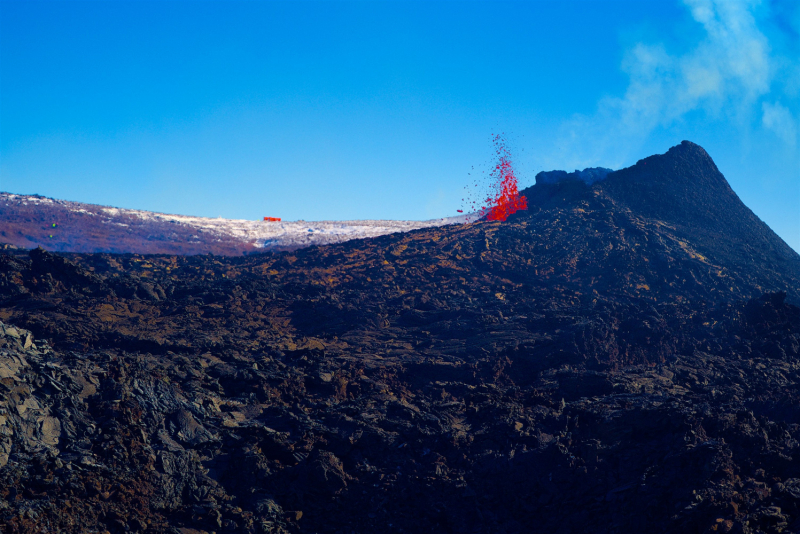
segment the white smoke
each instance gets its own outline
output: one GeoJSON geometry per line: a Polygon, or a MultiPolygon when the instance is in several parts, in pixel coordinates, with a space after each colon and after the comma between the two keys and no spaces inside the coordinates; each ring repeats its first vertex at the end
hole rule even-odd
{"type": "Polygon", "coordinates": [[[797,143],[797,122],[791,113],[789,109],[777,102],[773,103],[764,102],[762,105],[763,114],[762,121],[764,128],[773,131],[787,146],[795,146],[797,143]]]}
{"type": "MultiPolygon", "coordinates": [[[[769,40],[760,29],[755,14],[761,3],[755,0],[683,0],[692,17],[704,30],[704,36],[684,55],[672,55],[660,44],[638,43],[625,53],[622,68],[630,80],[624,96],[602,99],[594,116],[576,116],[563,125],[555,158],[562,157],[560,163],[579,168],[592,165],[620,165],[639,148],[654,130],[678,123],[694,112],[705,113],[711,121],[723,120],[743,129],[750,128],[754,121],[792,147],[797,141],[797,119],[788,107],[778,102],[761,102],[766,96],[774,94],[773,87],[777,73],[786,81],[798,67],[797,60],[782,60],[773,56],[769,40]]],[[[782,86],[787,90],[791,84],[787,81],[782,86]]]]}

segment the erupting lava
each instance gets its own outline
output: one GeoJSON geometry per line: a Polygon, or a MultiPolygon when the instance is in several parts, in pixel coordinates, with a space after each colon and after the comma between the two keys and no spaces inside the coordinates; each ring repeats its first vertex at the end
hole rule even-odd
{"type": "Polygon", "coordinates": [[[495,135],[493,139],[497,156],[499,160],[489,176],[495,179],[495,197],[487,199],[490,205],[486,209],[486,219],[492,221],[504,221],[512,214],[519,210],[527,210],[527,198],[519,194],[518,183],[510,158],[510,154],[504,138],[500,135],[495,135]]]}
{"type": "MultiPolygon", "coordinates": [[[[479,217],[484,217],[490,221],[504,221],[512,214],[520,210],[527,210],[527,198],[519,194],[518,183],[511,160],[511,155],[505,139],[502,134],[492,135],[492,142],[495,148],[496,162],[489,175],[493,192],[485,200],[485,205],[481,205],[478,211],[479,217]]],[[[471,208],[476,209],[474,201],[471,208]]]]}

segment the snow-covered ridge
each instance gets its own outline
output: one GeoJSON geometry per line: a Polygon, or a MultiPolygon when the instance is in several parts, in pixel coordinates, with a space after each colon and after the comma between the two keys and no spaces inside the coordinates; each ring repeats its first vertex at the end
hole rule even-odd
{"type": "Polygon", "coordinates": [[[373,220],[338,221],[284,221],[276,222],[200,217],[166,214],[137,210],[114,208],[102,208],[102,211],[113,217],[123,215],[131,216],[146,220],[179,224],[233,237],[260,247],[278,242],[283,245],[287,241],[309,243],[317,241],[324,242],[337,242],[349,239],[378,236],[391,233],[467,222],[467,216],[450,217],[423,221],[373,220]],[[339,237],[347,239],[329,239],[332,237],[339,237]]]}
{"type": "Polygon", "coordinates": [[[39,196],[0,193],[0,207],[12,205],[54,207],[100,218],[103,223],[122,226],[137,225],[176,225],[185,229],[195,229],[198,233],[221,241],[234,240],[259,248],[306,246],[341,242],[353,239],[379,236],[392,233],[453,224],[461,224],[475,220],[476,216],[469,214],[423,221],[403,220],[304,221],[284,221],[276,222],[200,217],[160,213],[140,210],[110,207],[53,199],[39,196]]]}

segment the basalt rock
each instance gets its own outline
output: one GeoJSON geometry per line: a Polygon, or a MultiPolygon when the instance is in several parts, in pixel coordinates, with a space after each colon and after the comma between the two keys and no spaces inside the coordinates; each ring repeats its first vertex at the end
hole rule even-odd
{"type": "Polygon", "coordinates": [[[737,200],[702,148],[685,144],[590,185],[579,181],[539,184],[526,191],[530,208],[508,220],[423,230],[295,252],[233,258],[215,256],[67,255],[5,249],[0,259],[0,529],[9,532],[320,532],[720,532],[763,533],[800,531],[800,298],[799,258],[737,200]],[[724,218],[714,235],[694,225],[724,218]],[[662,196],[662,207],[635,194],[662,196]]]}

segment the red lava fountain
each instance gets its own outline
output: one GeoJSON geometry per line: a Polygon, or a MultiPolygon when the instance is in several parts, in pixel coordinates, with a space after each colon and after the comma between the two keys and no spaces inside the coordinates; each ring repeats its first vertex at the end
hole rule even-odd
{"type": "Polygon", "coordinates": [[[504,136],[497,134],[492,139],[494,145],[497,162],[490,174],[490,178],[493,182],[494,196],[487,198],[487,206],[482,207],[481,213],[490,221],[504,221],[512,214],[520,210],[527,210],[527,198],[519,194],[517,177],[515,175],[508,148],[504,136]]]}

